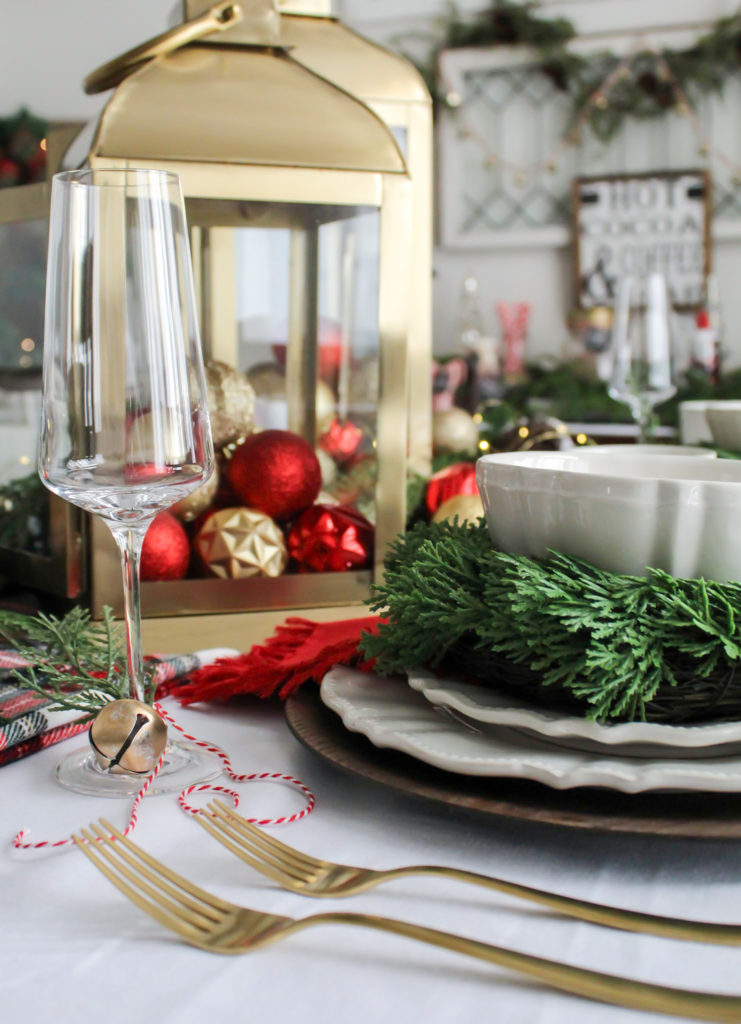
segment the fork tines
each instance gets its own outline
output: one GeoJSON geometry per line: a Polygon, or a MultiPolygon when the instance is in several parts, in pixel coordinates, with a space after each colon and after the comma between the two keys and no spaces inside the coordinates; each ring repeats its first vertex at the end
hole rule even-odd
{"type": "Polygon", "coordinates": [[[106,820],[100,819],[108,834],[95,823],[71,837],[78,847],[109,880],[126,896],[139,907],[163,925],[198,946],[231,909],[230,905],[198,887],[162,864],[128,839],[106,820]]]}
{"type": "Polygon", "coordinates": [[[323,862],[290,847],[264,832],[234,812],[220,800],[215,800],[196,816],[196,820],[219,841],[248,864],[282,884],[286,881],[286,877],[297,883],[306,883],[307,876],[320,870],[324,866],[323,862]]]}

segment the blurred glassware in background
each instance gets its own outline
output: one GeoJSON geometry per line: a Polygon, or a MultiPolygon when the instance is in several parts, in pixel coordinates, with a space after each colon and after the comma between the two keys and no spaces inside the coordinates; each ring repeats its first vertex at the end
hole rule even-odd
{"type": "Polygon", "coordinates": [[[645,280],[634,277],[624,277],[618,284],[612,341],[613,363],[607,390],[611,397],[628,405],[638,428],[638,442],[643,443],[651,439],[654,408],[674,395],[676,391],[672,353],[672,314],[666,281],[662,274],[653,272],[645,280]]]}

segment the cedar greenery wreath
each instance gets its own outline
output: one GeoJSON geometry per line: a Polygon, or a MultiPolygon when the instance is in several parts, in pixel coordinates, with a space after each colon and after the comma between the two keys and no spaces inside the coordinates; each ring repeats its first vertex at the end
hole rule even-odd
{"type": "MultiPolygon", "coordinates": [[[[577,36],[573,24],[565,18],[544,18],[536,13],[538,5],[534,2],[519,3],[514,0],[493,0],[487,9],[473,16],[462,16],[453,3],[434,36],[427,59],[418,65],[436,102],[445,102],[445,90],[439,78],[438,57],[441,50],[468,47],[490,47],[504,45],[528,45],[537,52],[542,72],[550,77],[556,87],[572,98],[572,121],[576,123],[588,100],[620,62],[621,58],[607,51],[586,58],[571,52],[567,44],[577,36]]],[[[703,95],[722,92],[728,74],[741,66],[741,12],[718,20],[709,31],[684,50],[662,49],[660,53],[674,77],[675,83],[663,76],[654,51],[638,52],[632,60],[630,70],[611,90],[609,105],[589,107],[588,123],[597,137],[606,141],[615,135],[628,117],[649,118],[659,117],[680,106],[680,89],[693,104],[703,95]]]]}
{"type": "Polygon", "coordinates": [[[389,617],[376,636],[365,635],[360,648],[366,656],[375,658],[378,671],[394,674],[419,666],[445,668],[447,656],[453,672],[479,677],[486,684],[515,693],[541,704],[599,720],[678,722],[737,716],[741,713],[741,672],[735,677],[741,654],[741,584],[676,578],[656,569],[644,577],[613,574],[554,551],[542,561],[495,550],[483,520],[474,525],[420,523],[396,541],[387,555],[384,581],[375,587],[371,608],[389,617]]]}

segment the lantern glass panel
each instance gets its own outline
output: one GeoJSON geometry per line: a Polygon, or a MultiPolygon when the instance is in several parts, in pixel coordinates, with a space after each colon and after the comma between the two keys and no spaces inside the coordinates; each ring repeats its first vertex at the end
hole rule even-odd
{"type": "Polygon", "coordinates": [[[42,348],[47,232],[46,220],[27,220],[0,224],[0,370],[3,374],[26,375],[29,371],[41,369],[42,348]]]}
{"type": "Polygon", "coordinates": [[[229,204],[197,200],[188,211],[191,222],[199,225],[203,289],[204,336],[209,357],[228,362],[247,374],[256,392],[255,422],[259,429],[290,429],[322,449],[326,497],[354,506],[374,522],[376,465],[375,451],[378,396],[380,211],[372,206],[255,203],[229,204]],[[230,311],[224,318],[224,302],[230,311]]]}

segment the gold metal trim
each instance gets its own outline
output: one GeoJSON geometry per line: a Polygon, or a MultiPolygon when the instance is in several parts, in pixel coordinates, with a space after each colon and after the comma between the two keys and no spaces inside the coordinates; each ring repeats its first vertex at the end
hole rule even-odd
{"type": "Polygon", "coordinates": [[[118,85],[132,73],[156,57],[167,55],[192,42],[212,33],[225,31],[242,20],[242,12],[239,5],[228,0],[212,7],[203,15],[169,30],[135,47],[91,72],[83,82],[84,91],[89,95],[100,93],[118,85]]]}

